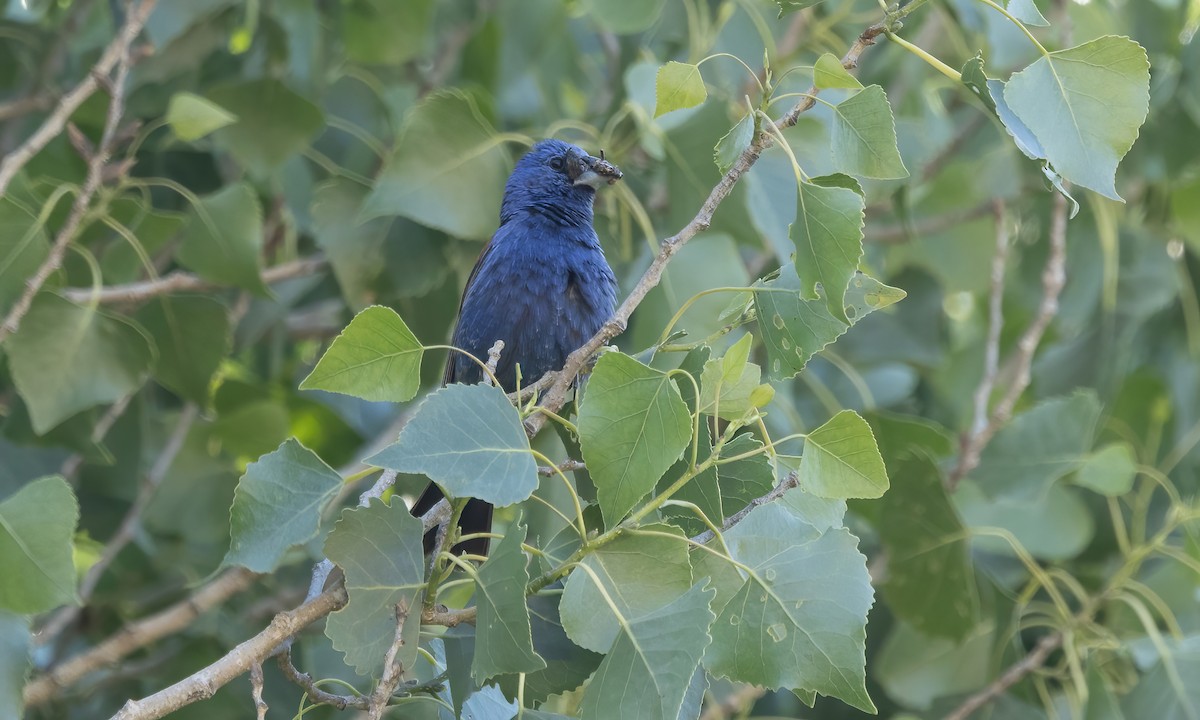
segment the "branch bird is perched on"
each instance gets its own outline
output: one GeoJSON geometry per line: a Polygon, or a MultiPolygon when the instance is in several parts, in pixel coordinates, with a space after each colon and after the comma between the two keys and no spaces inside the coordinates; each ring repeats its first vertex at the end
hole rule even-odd
{"type": "MultiPolygon", "coordinates": [[[[593,207],[596,189],[622,178],[618,168],[570,143],[551,139],[539,142],[518,162],[505,187],[499,227],[479,257],[464,290],[452,344],[479,359],[487,359],[489,350],[498,339],[505,343],[494,374],[505,392],[516,391],[518,364],[523,384],[533,383],[545,373],[562,368],[569,354],[597,333],[615,310],[617,284],[593,226],[593,207]]],[[[472,357],[453,352],[447,362],[444,383],[479,383],[484,372],[472,357]]],[[[460,525],[464,534],[490,531],[492,508],[488,503],[471,499],[461,516],[460,525]]],[[[432,483],[413,508],[414,514],[423,514],[443,496],[432,483]]],[[[487,539],[466,542],[457,547],[471,553],[486,553],[487,539]]]]}

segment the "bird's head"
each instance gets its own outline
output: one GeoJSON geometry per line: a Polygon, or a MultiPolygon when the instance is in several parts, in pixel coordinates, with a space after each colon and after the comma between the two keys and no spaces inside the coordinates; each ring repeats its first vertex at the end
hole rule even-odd
{"type": "Polygon", "coordinates": [[[523,211],[563,216],[563,221],[591,223],[591,213],[596,189],[606,184],[613,184],[622,177],[621,170],[602,158],[593,157],[576,145],[555,139],[546,139],[537,143],[518,162],[507,183],[501,213],[504,221],[523,211]]]}

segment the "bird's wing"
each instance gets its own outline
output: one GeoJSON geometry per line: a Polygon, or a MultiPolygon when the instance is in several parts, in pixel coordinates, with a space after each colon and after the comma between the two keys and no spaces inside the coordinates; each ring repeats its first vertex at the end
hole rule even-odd
{"type": "MultiPolygon", "coordinates": [[[[491,238],[485,245],[469,275],[460,298],[460,305],[458,312],[457,321],[461,321],[461,314],[467,297],[480,270],[494,246],[491,238]]],[[[448,355],[446,366],[443,376],[443,385],[455,383],[456,352],[452,351],[448,355]]]]}

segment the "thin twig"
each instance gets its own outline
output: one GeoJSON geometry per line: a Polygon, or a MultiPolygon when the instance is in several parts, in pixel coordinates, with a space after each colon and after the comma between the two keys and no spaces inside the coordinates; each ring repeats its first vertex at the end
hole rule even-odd
{"type": "MultiPolygon", "coordinates": [[[[101,443],[111,428],[124,413],[133,398],[133,394],[128,394],[118,400],[109,407],[92,428],[90,439],[93,444],[101,443]]],[[[73,481],[84,461],[84,456],[77,452],[69,456],[63,463],[60,469],[60,473],[64,478],[73,481]]]]}
{"type": "MultiPolygon", "coordinates": [[[[90,288],[68,288],[60,291],[66,298],[79,303],[96,302],[100,304],[132,304],[141,303],[159,296],[173,293],[206,291],[223,288],[222,284],[213,282],[190,273],[176,271],[157,279],[104,287],[97,291],[90,288]]],[[[329,262],[322,254],[292,261],[265,269],[260,275],[264,284],[271,284],[298,277],[311,275],[324,269],[329,262]]]]}
{"type": "Polygon", "coordinates": [[[158,457],[144,479],[138,494],[113,536],[107,544],[99,560],[88,569],[80,583],[79,591],[80,603],[67,607],[49,620],[38,637],[38,643],[46,643],[53,639],[77,617],[89,600],[103,574],[134,536],[140,523],[142,514],[162,482],[180,450],[198,413],[196,405],[188,404],[181,411],[175,427],[158,457]]]}
{"type": "Polygon", "coordinates": [[[311,676],[297,669],[293,663],[290,648],[286,648],[276,655],[277,663],[286,678],[303,689],[308,694],[308,699],[317,704],[325,704],[333,706],[340,710],[351,708],[363,710],[367,709],[369,700],[365,697],[333,694],[319,688],[311,676]]]}
{"type": "Polygon", "coordinates": [[[43,110],[51,106],[54,100],[53,93],[43,91],[0,104],[0,122],[5,121],[32,112],[43,110]]]}
{"type": "Polygon", "coordinates": [[[484,384],[491,385],[491,378],[495,375],[498,364],[505,345],[504,340],[496,340],[488,351],[488,359],[486,366],[488,371],[483,379],[484,384]]]}
{"type": "Polygon", "coordinates": [[[988,407],[996,382],[999,370],[999,348],[1003,319],[1002,307],[1009,239],[1008,227],[1003,200],[996,200],[993,209],[995,220],[995,245],[991,267],[988,329],[985,344],[984,373],[974,395],[974,413],[971,429],[963,437],[959,463],[947,479],[947,487],[951,490],[955,489],[965,474],[977,467],[983,447],[980,440],[987,428],[989,416],[988,407]]]}
{"type": "Polygon", "coordinates": [[[568,459],[554,467],[542,466],[537,467],[539,475],[547,477],[552,477],[556,475],[560,472],[564,473],[585,470],[586,468],[585,464],[579,460],[568,459]]]}
{"type": "Polygon", "coordinates": [[[261,662],[254,662],[250,668],[250,675],[252,691],[252,698],[255,705],[257,716],[257,720],[265,720],[267,711],[269,707],[263,698],[264,686],[264,680],[261,662]]]}
{"type": "Polygon", "coordinates": [[[981,691],[969,697],[953,711],[942,720],[966,720],[976,711],[1004,693],[1027,675],[1041,668],[1046,662],[1051,653],[1062,645],[1063,636],[1060,631],[1042,637],[1031,651],[1022,659],[1010,667],[997,679],[981,691]]]}
{"type": "MultiPolygon", "coordinates": [[[[85,181],[56,237],[46,258],[31,278],[26,281],[22,294],[14,304],[0,327],[0,343],[18,330],[21,320],[29,310],[36,295],[49,278],[62,264],[67,248],[81,225],[92,199],[105,179],[105,171],[124,110],[126,86],[131,63],[132,43],[141,30],[157,0],[143,0],[140,4],[129,13],[125,25],[85,83],[112,85],[112,90],[105,125],[94,155],[89,160],[85,181]],[[101,70],[102,65],[111,52],[116,66],[115,76],[110,81],[107,69],[101,70]]],[[[4,194],[10,179],[23,164],[41,148],[33,142],[48,126],[44,124],[26,144],[0,162],[0,197],[4,194]]],[[[68,103],[66,96],[47,122],[48,124],[68,103]]],[[[62,130],[61,125],[45,138],[46,143],[62,130]]],[[[65,123],[69,112],[60,119],[65,123]]]]}
{"type": "MultiPolygon", "coordinates": [[[[756,498],[735,514],[725,519],[722,525],[722,531],[727,531],[740,522],[757,507],[775,500],[783,496],[786,492],[799,486],[799,471],[792,471],[777,485],[769,492],[762,496],[756,498]]],[[[692,541],[701,544],[707,543],[714,538],[714,533],[710,530],[693,537],[692,541]]]]}
{"type": "MultiPolygon", "coordinates": [[[[63,131],[68,120],[80,106],[100,88],[104,78],[108,77],[119,63],[128,63],[132,44],[149,17],[158,0],[142,0],[127,14],[125,24],[83,80],[73,89],[64,95],[50,115],[36,131],[22,144],[0,161],[0,196],[4,196],[10,183],[20,169],[52,140],[63,131]]],[[[118,106],[117,115],[123,111],[122,103],[118,103],[114,97],[112,105],[118,106]]],[[[103,141],[99,155],[103,154],[103,141]]]]}
{"type": "MultiPolygon", "coordinates": [[[[552,384],[542,400],[541,406],[556,413],[567,400],[572,383],[594,354],[614,337],[624,331],[633,312],[652,289],[658,285],[667,265],[679,249],[699,233],[708,228],[715,212],[743,175],[753,166],[760,156],[774,141],[769,133],[763,132],[756,137],[714,187],[696,215],[679,232],[663,241],[658,254],[612,317],[589,341],[569,355],[563,369],[556,373],[552,384]]],[[[842,59],[842,66],[847,69],[856,69],[861,53],[887,31],[887,23],[880,22],[863,31],[842,59]]],[[[813,107],[818,89],[813,87],[805,97],[775,123],[780,129],[795,125],[800,115],[813,107]]],[[[526,431],[533,436],[545,425],[547,415],[538,413],[525,420],[526,431]]],[[[892,18],[898,19],[910,12],[906,6],[892,18]]],[[[913,8],[924,3],[914,3],[913,8]]]]}
{"type": "Polygon", "coordinates": [[[90,673],[103,668],[115,666],[122,658],[164,637],[182,630],[190,625],[199,616],[250,586],[258,576],[244,569],[233,569],[222,574],[187,598],[149,617],[130,623],[98,645],[64,662],[28,683],[22,692],[26,706],[40,705],[54,698],[60,690],[71,686],[90,673]]]}
{"type": "Polygon", "coordinates": [[[368,714],[369,720],[381,720],[391,697],[401,682],[404,670],[402,663],[397,662],[396,657],[400,650],[404,645],[404,628],[408,615],[408,602],[402,600],[395,608],[396,629],[393,641],[385,655],[383,674],[371,697],[368,708],[368,714]]]}
{"type": "Polygon", "coordinates": [[[266,628],[254,637],[238,645],[217,661],[186,678],[142,700],[129,700],[122,709],[113,716],[112,720],[151,720],[160,718],[189,704],[210,698],[222,687],[249,670],[252,664],[262,662],[286,639],[294,636],[301,630],[345,605],[347,598],[344,588],[338,587],[325,592],[294,610],[278,614],[266,628]]]}

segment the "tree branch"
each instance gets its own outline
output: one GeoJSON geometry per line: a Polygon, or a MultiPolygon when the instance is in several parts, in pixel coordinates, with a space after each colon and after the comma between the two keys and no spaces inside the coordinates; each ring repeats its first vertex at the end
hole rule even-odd
{"type": "MultiPolygon", "coordinates": [[[[786,492],[799,486],[799,472],[794,470],[789,473],[785,478],[768,493],[753,500],[745,507],[725,520],[722,525],[722,531],[727,531],[740,522],[757,507],[775,500],[783,496],[786,492]]],[[[714,532],[710,530],[693,537],[691,541],[702,544],[707,543],[715,537],[714,532]]]]}
{"type": "Polygon", "coordinates": [[[184,629],[194,620],[208,610],[219,605],[251,585],[257,576],[243,568],[227,571],[186,599],[151,616],[127,625],[107,640],[63,663],[27,684],[22,692],[26,706],[40,705],[54,698],[60,690],[73,685],[89,673],[113,665],[131,653],[164,637],[184,629]]]}
{"type": "MultiPolygon", "coordinates": [[[[119,63],[128,64],[132,43],[142,29],[158,0],[142,0],[127,15],[125,23],[116,37],[105,50],[86,78],[64,96],[39,128],[22,144],[0,161],[0,196],[5,195],[9,185],[19,170],[52,140],[64,130],[67,122],[72,115],[102,84],[101,78],[107,78],[119,63]]],[[[117,116],[124,110],[114,97],[114,105],[118,105],[117,116]]],[[[102,141],[99,154],[104,154],[102,141]]],[[[114,114],[110,105],[110,117],[114,114]]]]}
{"type": "Polygon", "coordinates": [[[984,689],[968,698],[952,712],[942,720],[967,720],[973,713],[1004,693],[1027,675],[1043,666],[1051,653],[1062,645],[1063,639],[1062,633],[1056,632],[1042,637],[1032,650],[1022,659],[1010,667],[998,678],[984,689]]]}
{"type": "Polygon", "coordinates": [[[71,113],[102,83],[113,88],[103,132],[94,154],[88,161],[86,178],[82,188],[76,196],[69,214],[59,231],[47,257],[31,278],[27,280],[23,291],[0,327],[0,343],[18,330],[21,320],[29,310],[36,295],[48,279],[61,265],[68,246],[80,227],[93,197],[99,189],[105,177],[105,171],[124,110],[126,85],[131,62],[132,43],[140,32],[158,0],[143,0],[128,13],[125,24],[84,83],[62,100],[45,124],[23,145],[0,162],[0,196],[4,195],[9,183],[19,169],[50,140],[61,132],[71,113]],[[74,105],[72,97],[90,83],[91,90],[79,96],[74,105]],[[115,63],[115,76],[110,79],[107,74],[115,63]]]}
{"type": "Polygon", "coordinates": [[[344,588],[338,587],[325,592],[294,610],[278,614],[262,632],[234,648],[219,660],[171,686],[141,700],[129,700],[121,710],[111,720],[150,720],[162,717],[189,704],[210,698],[222,687],[268,657],[287,639],[293,637],[301,630],[345,605],[347,598],[344,588]]]}
{"type": "MultiPolygon", "coordinates": [[[[162,295],[181,292],[215,290],[225,286],[186,272],[176,271],[157,279],[104,287],[96,291],[91,288],[68,288],[60,291],[66,298],[77,303],[97,302],[101,304],[134,304],[143,302],[162,295]]],[[[324,269],[329,261],[322,255],[316,255],[267,268],[260,274],[264,283],[271,284],[294,278],[313,274],[324,269]]]]}

